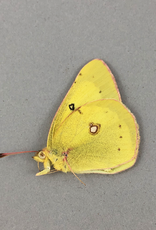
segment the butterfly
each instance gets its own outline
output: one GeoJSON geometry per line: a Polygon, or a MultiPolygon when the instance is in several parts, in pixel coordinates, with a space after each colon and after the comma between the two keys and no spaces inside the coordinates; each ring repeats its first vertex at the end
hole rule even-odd
{"type": "MultiPolygon", "coordinates": [[[[61,171],[66,173],[71,171],[77,178],[76,174],[88,173],[111,174],[117,173],[132,167],[135,163],[137,158],[140,140],[139,129],[135,116],[131,112],[122,102],[118,87],[114,77],[106,63],[99,59],[94,59],[85,65],[80,71],[60,106],[52,122],[47,139],[47,146],[36,153],[33,159],[39,163],[43,163],[44,169],[36,174],[38,176],[48,174],[54,172],[61,171]]],[[[2,157],[10,154],[8,153],[0,155],[2,157]]]]}

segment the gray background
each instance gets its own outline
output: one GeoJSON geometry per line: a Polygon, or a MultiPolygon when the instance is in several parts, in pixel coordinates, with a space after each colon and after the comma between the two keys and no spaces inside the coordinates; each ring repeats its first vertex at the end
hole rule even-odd
{"type": "Polygon", "coordinates": [[[0,152],[6,152],[30,150],[39,150],[46,146],[46,139],[53,116],[80,69],[89,61],[96,57],[102,59],[108,64],[116,79],[123,101],[135,115],[140,126],[141,142],[139,157],[135,166],[127,171],[114,175],[79,175],[82,180],[87,186],[82,185],[72,174],[57,173],[40,177],[34,177],[38,171],[36,162],[30,157],[34,154],[28,153],[4,158],[0,160],[0,228],[4,230],[12,229],[19,230],[31,229],[35,230],[50,229],[60,230],[69,229],[92,229],[119,230],[123,229],[152,230],[156,228],[156,145],[155,141],[156,131],[155,127],[156,121],[156,41],[156,1],[146,0],[117,1],[105,0],[93,1],[85,0],[56,0],[33,0],[0,0],[0,152]]]}

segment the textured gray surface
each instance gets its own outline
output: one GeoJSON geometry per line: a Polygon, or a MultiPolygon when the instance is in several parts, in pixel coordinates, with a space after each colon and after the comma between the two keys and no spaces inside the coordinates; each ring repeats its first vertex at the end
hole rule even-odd
{"type": "Polygon", "coordinates": [[[32,1],[28,0],[0,0],[0,152],[31,150],[38,150],[45,147],[48,132],[53,116],[81,67],[93,58],[101,58],[108,64],[116,79],[123,101],[134,113],[140,126],[141,142],[138,161],[135,166],[131,169],[116,175],[80,175],[80,179],[88,185],[84,186],[71,174],[58,173],[40,177],[34,177],[37,170],[36,162],[30,157],[34,154],[23,154],[4,158],[0,160],[0,225],[3,230],[13,229],[18,230],[32,230],[53,229],[57,230],[72,229],[76,230],[80,229],[93,230],[114,229],[119,230],[123,229],[152,230],[156,229],[156,145],[155,141],[156,131],[155,127],[156,121],[156,95],[155,91],[156,85],[156,1],[133,0],[129,1],[120,0],[116,1],[70,0],[65,1],[37,0],[32,1]]]}

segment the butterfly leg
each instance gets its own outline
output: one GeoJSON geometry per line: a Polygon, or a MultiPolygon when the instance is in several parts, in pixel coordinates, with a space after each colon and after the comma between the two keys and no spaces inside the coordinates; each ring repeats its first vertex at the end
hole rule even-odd
{"type": "Polygon", "coordinates": [[[44,175],[49,173],[51,168],[49,159],[47,158],[44,162],[44,170],[42,170],[42,171],[37,173],[36,176],[39,176],[44,175]]]}
{"type": "Polygon", "coordinates": [[[70,166],[67,159],[68,153],[70,150],[69,148],[67,151],[62,153],[62,155],[64,155],[63,161],[65,161],[68,166],[70,170],[73,174],[80,182],[86,186],[86,184],[82,182],[79,178],[74,172],[70,166]]]}

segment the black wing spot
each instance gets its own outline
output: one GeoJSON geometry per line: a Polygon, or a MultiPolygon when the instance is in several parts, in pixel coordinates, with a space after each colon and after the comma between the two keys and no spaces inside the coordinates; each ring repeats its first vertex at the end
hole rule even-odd
{"type": "Polygon", "coordinates": [[[63,152],[62,155],[66,157],[68,156],[68,152],[63,152]]]}
{"type": "Polygon", "coordinates": [[[102,93],[101,89],[99,92],[100,93],[102,93]]]}
{"type": "Polygon", "coordinates": [[[80,109],[79,108],[78,111],[81,115],[82,113],[80,109]]]}
{"type": "Polygon", "coordinates": [[[73,82],[76,83],[76,81],[73,82]]]}
{"type": "Polygon", "coordinates": [[[120,148],[118,148],[118,151],[120,151],[120,148]]]}
{"type": "Polygon", "coordinates": [[[121,128],[121,125],[119,125],[119,128],[121,128]]]}
{"type": "Polygon", "coordinates": [[[56,158],[55,161],[58,161],[58,158],[56,158]]]}
{"type": "Polygon", "coordinates": [[[122,138],[122,136],[119,137],[122,138]]]}
{"type": "Polygon", "coordinates": [[[80,77],[82,74],[83,73],[79,73],[80,77]]]}
{"type": "Polygon", "coordinates": [[[69,109],[71,110],[75,110],[75,106],[72,102],[72,104],[69,104],[69,109]]]}

